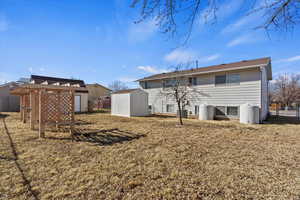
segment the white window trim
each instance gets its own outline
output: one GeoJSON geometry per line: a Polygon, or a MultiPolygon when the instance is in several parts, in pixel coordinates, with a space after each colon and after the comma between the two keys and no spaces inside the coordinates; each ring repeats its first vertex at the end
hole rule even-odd
{"type": "Polygon", "coordinates": [[[237,83],[229,83],[228,81],[228,77],[231,75],[237,75],[241,76],[240,73],[226,73],[222,74],[214,75],[214,86],[217,87],[222,87],[235,86],[239,86],[241,82],[241,80],[237,83]],[[224,84],[216,84],[216,77],[219,76],[223,76],[225,75],[226,77],[226,83],[224,84]]]}
{"type": "Polygon", "coordinates": [[[166,104],[166,112],[169,113],[174,113],[175,108],[174,104],[166,104]],[[174,111],[168,111],[168,106],[171,106],[173,108],[170,110],[174,109],[172,110],[174,111]]]}
{"type": "Polygon", "coordinates": [[[225,115],[218,115],[216,114],[217,117],[239,117],[240,113],[240,106],[232,105],[219,105],[215,106],[215,110],[216,108],[217,107],[225,107],[225,115]],[[237,115],[229,115],[226,113],[228,113],[227,109],[229,108],[227,107],[237,107],[238,111],[237,115]]]}

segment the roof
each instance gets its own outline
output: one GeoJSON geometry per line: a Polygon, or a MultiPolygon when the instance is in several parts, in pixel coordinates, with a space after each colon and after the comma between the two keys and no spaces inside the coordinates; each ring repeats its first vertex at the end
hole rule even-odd
{"type": "Polygon", "coordinates": [[[269,65],[271,62],[271,58],[269,57],[264,57],[266,58],[261,58],[250,60],[245,60],[237,62],[230,63],[224,64],[216,65],[205,67],[197,68],[186,70],[177,71],[173,72],[157,74],[150,76],[138,80],[136,81],[141,81],[156,80],[169,78],[181,76],[185,76],[199,74],[205,74],[215,72],[227,71],[241,69],[245,69],[258,67],[263,66],[270,66],[268,70],[268,79],[270,80],[272,79],[272,75],[271,66],[269,65]]]}
{"type": "Polygon", "coordinates": [[[22,94],[27,94],[31,91],[29,90],[38,90],[40,89],[51,90],[49,91],[53,90],[70,91],[72,90],[76,92],[87,91],[87,89],[82,87],[63,86],[49,85],[35,84],[31,84],[29,83],[27,84],[23,84],[11,89],[10,93],[13,94],[19,95],[22,94]]]}
{"type": "Polygon", "coordinates": [[[97,83],[92,83],[94,84],[86,84],[86,87],[93,86],[98,86],[110,91],[112,91],[112,90],[102,85],[97,83]]]}
{"type": "Polygon", "coordinates": [[[14,81],[6,83],[5,83],[1,85],[0,84],[0,88],[5,87],[14,87],[20,85],[16,82],[12,82],[14,81]]]}
{"type": "Polygon", "coordinates": [[[81,88],[82,87],[85,87],[85,84],[83,80],[68,79],[64,78],[60,78],[44,76],[35,75],[31,75],[31,81],[34,81],[35,84],[40,84],[47,81],[49,85],[56,83],[63,84],[67,84],[69,83],[73,85],[79,84],[81,88]]]}
{"type": "Polygon", "coordinates": [[[134,88],[136,89],[132,89],[120,90],[112,93],[115,94],[121,94],[130,93],[134,91],[139,90],[139,88],[134,88]]]}

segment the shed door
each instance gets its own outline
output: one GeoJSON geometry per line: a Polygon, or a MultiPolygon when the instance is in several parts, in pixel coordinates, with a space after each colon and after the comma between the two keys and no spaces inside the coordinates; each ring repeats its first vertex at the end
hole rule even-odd
{"type": "Polygon", "coordinates": [[[80,112],[81,110],[81,96],[80,95],[76,95],[75,98],[75,112],[80,112]]]}

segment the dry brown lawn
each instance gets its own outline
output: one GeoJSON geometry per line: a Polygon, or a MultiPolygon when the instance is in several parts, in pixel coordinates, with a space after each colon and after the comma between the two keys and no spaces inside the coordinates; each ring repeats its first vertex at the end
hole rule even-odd
{"type": "Polygon", "coordinates": [[[237,122],[222,121],[206,122],[201,122],[195,119],[187,119],[183,127],[176,126],[177,120],[173,118],[161,117],[127,118],[116,117],[101,113],[77,115],[78,123],[76,127],[78,133],[75,137],[75,141],[71,141],[68,133],[58,132],[46,132],[46,139],[38,139],[36,131],[31,131],[28,124],[22,124],[19,120],[19,115],[10,113],[8,117],[0,119],[0,199],[277,199],[300,199],[300,125],[287,124],[241,125],[237,122]]]}

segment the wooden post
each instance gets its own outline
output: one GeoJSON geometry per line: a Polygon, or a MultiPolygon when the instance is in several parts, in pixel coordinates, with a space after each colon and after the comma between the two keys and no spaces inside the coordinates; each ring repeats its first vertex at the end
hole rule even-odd
{"type": "Polygon", "coordinates": [[[32,91],[30,93],[30,124],[31,130],[34,130],[35,118],[35,104],[36,106],[35,99],[35,93],[36,92],[32,91]]]}
{"type": "Polygon", "coordinates": [[[39,136],[40,138],[44,138],[45,136],[45,128],[44,115],[47,113],[43,113],[43,109],[42,108],[44,104],[45,103],[41,100],[43,100],[44,90],[40,90],[39,93],[39,136]]]}
{"type": "Polygon", "coordinates": [[[21,95],[20,98],[20,118],[23,123],[23,95],[21,95]]]}
{"type": "Polygon", "coordinates": [[[70,115],[71,119],[70,126],[70,132],[72,140],[73,140],[74,128],[74,119],[75,121],[74,117],[75,119],[74,115],[75,109],[75,104],[74,106],[75,102],[75,99],[74,90],[72,90],[70,91],[71,97],[71,111],[70,115]]]}
{"type": "Polygon", "coordinates": [[[22,100],[21,110],[22,110],[21,114],[21,118],[23,123],[26,123],[26,96],[24,95],[22,95],[22,99],[21,102],[22,100]]]}

